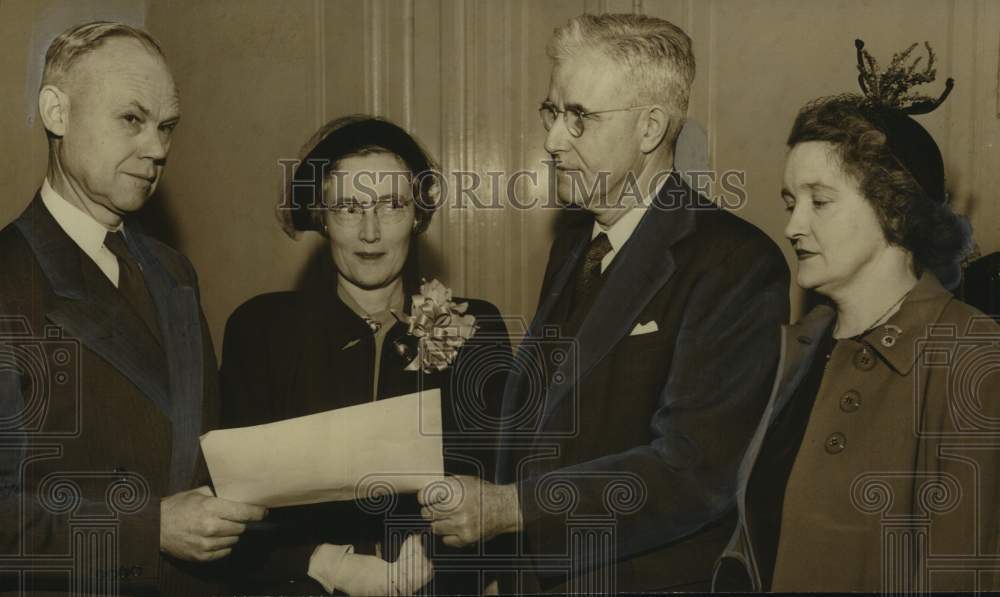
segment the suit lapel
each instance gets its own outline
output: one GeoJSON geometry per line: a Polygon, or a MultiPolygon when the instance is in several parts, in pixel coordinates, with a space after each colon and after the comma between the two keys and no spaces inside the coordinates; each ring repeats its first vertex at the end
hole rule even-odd
{"type": "Polygon", "coordinates": [[[186,488],[197,462],[199,446],[198,438],[202,430],[202,406],[205,383],[203,334],[197,292],[192,286],[178,284],[151,250],[146,236],[132,222],[126,227],[126,237],[129,248],[141,267],[147,287],[156,306],[166,355],[171,400],[168,414],[173,424],[173,450],[171,462],[171,484],[174,491],[186,488]]]}
{"type": "MultiPolygon", "coordinates": [[[[742,518],[741,525],[752,528],[751,513],[746,504],[746,494],[749,481],[764,441],[771,426],[788,402],[807,373],[819,347],[824,334],[833,321],[835,314],[832,308],[826,305],[820,305],[812,310],[795,325],[782,325],[780,357],[770,397],[760,422],[751,439],[738,470],[738,505],[742,518]]],[[[755,555],[755,548],[752,544],[748,552],[755,577],[754,584],[758,587],[760,580],[755,555]]],[[[744,529],[745,534],[752,540],[753,535],[744,529]]]]}
{"type": "Polygon", "coordinates": [[[568,288],[579,261],[587,250],[591,240],[592,223],[588,218],[586,226],[581,226],[570,233],[566,241],[567,250],[561,258],[557,252],[552,258],[559,259],[562,265],[558,268],[550,281],[545,286],[545,292],[529,329],[529,335],[536,337],[542,336],[542,327],[549,322],[553,311],[563,292],[572,292],[572,288],[568,288]]]}
{"type": "Polygon", "coordinates": [[[166,414],[171,412],[168,376],[160,346],[141,320],[97,267],[63,231],[45,208],[40,198],[36,198],[15,224],[30,245],[55,294],[55,298],[45,313],[49,320],[63,328],[85,346],[115,367],[166,414]]]}
{"type": "Polygon", "coordinates": [[[780,355],[769,399],[759,425],[752,438],[740,467],[739,474],[741,493],[745,491],[747,482],[768,429],[782,411],[808,371],[824,333],[834,318],[833,310],[828,306],[821,304],[795,324],[782,326],[780,355]]]}
{"type": "MultiPolygon", "coordinates": [[[[578,354],[576,384],[562,384],[547,397],[542,422],[549,418],[558,404],[611,350],[629,331],[641,311],[674,274],[677,268],[671,249],[672,245],[695,231],[694,210],[690,202],[697,199],[693,192],[673,174],[667,179],[660,191],[654,205],[649,208],[630,238],[615,257],[605,274],[606,278],[592,306],[582,322],[577,337],[578,354]],[[680,197],[685,197],[683,205],[668,210],[666,200],[675,201],[680,197]]],[[[567,376],[573,373],[567,369],[574,364],[568,361],[561,369],[567,376]]]]}
{"type": "Polygon", "coordinates": [[[530,339],[544,337],[544,327],[549,321],[553,310],[566,288],[579,260],[588,247],[592,226],[588,218],[588,225],[575,228],[556,241],[566,248],[561,250],[558,245],[553,251],[551,259],[560,264],[546,275],[539,306],[527,331],[525,339],[517,348],[515,361],[521,365],[514,367],[505,384],[501,408],[501,423],[506,426],[500,434],[496,467],[496,481],[502,483],[513,479],[511,449],[514,443],[514,435],[531,435],[528,429],[517,430],[509,428],[526,399],[531,399],[527,394],[532,386],[525,376],[537,369],[529,364],[537,362],[538,355],[531,351],[539,346],[530,339]]]}
{"type": "Polygon", "coordinates": [[[783,334],[782,343],[783,350],[770,402],[774,405],[768,420],[768,426],[783,409],[807,373],[825,332],[833,321],[835,314],[832,308],[826,305],[820,305],[812,310],[796,324],[782,327],[783,334]]]}

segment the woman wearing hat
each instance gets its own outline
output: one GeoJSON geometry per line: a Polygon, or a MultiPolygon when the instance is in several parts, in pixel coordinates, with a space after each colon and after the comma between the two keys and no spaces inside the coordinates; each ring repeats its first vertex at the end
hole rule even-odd
{"type": "MultiPolygon", "coordinates": [[[[490,429],[468,423],[496,420],[503,381],[500,371],[511,355],[506,329],[495,306],[487,302],[454,298],[438,282],[418,286],[414,255],[415,239],[428,227],[437,202],[432,160],[409,134],[391,122],[367,116],[352,116],[332,121],[315,135],[293,178],[291,204],[278,207],[292,234],[313,230],[328,239],[330,259],[297,291],[262,294],[241,305],[227,321],[221,374],[224,427],[262,424],[436,388],[441,389],[446,473],[492,476],[490,429]]],[[[334,590],[351,594],[409,594],[431,581],[427,559],[432,543],[416,534],[397,540],[391,537],[393,524],[421,524],[415,495],[399,495],[381,509],[363,500],[271,509],[266,529],[242,542],[233,559],[233,589],[240,593],[311,594],[334,590]]],[[[480,590],[462,582],[476,580],[477,574],[439,574],[426,590],[437,592],[480,590]]]]}
{"type": "MultiPolygon", "coordinates": [[[[783,333],[782,355],[772,396],[740,469],[739,525],[716,569],[715,590],[814,591],[881,591],[968,590],[989,588],[990,554],[997,554],[997,471],[1000,460],[994,439],[1000,427],[1000,328],[974,309],[952,297],[939,277],[954,277],[955,266],[970,246],[969,227],[947,207],[941,156],[931,136],[908,114],[931,110],[936,103],[893,104],[871,92],[865,96],[841,96],[817,100],[802,108],[789,135],[782,196],[789,218],[785,233],[798,258],[797,283],[827,299],[783,333]]],[[[877,82],[890,89],[891,72],[877,82]]],[[[862,70],[863,89],[871,81],[862,70]]]]}

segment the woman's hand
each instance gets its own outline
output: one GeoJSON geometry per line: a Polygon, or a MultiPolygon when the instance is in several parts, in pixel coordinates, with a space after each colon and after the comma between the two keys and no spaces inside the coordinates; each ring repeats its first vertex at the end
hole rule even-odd
{"type": "Polygon", "coordinates": [[[434,572],[432,563],[424,551],[423,538],[421,534],[411,534],[404,542],[400,549],[400,554],[396,561],[390,565],[390,582],[397,595],[412,595],[431,581],[434,572]]]}
{"type": "Polygon", "coordinates": [[[327,591],[339,590],[353,596],[396,595],[411,595],[426,585],[433,577],[433,566],[424,551],[421,535],[413,533],[401,545],[399,558],[392,564],[374,556],[362,555],[336,548],[341,546],[320,546],[314,553],[309,565],[309,575],[322,584],[327,591]]]}

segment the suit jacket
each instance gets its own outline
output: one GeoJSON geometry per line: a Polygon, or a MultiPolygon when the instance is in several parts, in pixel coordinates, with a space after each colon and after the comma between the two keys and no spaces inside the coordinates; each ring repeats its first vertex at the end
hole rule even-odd
{"type": "Polygon", "coordinates": [[[994,370],[1000,359],[1000,327],[971,307],[953,298],[931,274],[925,274],[898,310],[886,323],[856,339],[839,340],[831,355],[786,487],[777,546],[754,532],[754,513],[748,506],[747,488],[768,430],[791,399],[815,358],[818,341],[835,321],[834,309],[823,304],[783,332],[781,365],[769,403],[740,468],[739,524],[716,569],[713,586],[718,590],[761,590],[763,580],[758,563],[764,550],[777,553],[771,587],[775,591],[845,591],[885,592],[989,590],[994,587],[992,578],[997,552],[997,486],[1000,458],[995,429],[1000,416],[1000,380],[994,370]],[[977,580],[976,567],[987,572],[977,580]]]}
{"type": "MultiPolygon", "coordinates": [[[[380,359],[378,399],[441,388],[446,472],[491,477],[497,431],[489,426],[498,416],[504,376],[492,374],[497,363],[509,363],[511,353],[506,328],[495,306],[483,301],[455,298],[455,302],[468,302],[468,313],[475,316],[479,330],[460,350],[455,362],[442,372],[427,374],[403,370],[409,361],[398,353],[393,342],[407,338],[406,326],[398,322],[388,332],[378,356],[370,327],[336,295],[336,272],[330,264],[299,291],[270,293],[254,297],[235,310],[227,322],[222,362],[223,426],[228,427],[255,425],[371,402],[375,357],[380,359]]],[[[294,594],[320,594],[323,588],[306,574],[311,553],[320,543],[353,544],[358,553],[374,554],[376,542],[382,545],[382,556],[390,561],[396,558],[386,534],[392,525],[424,529],[414,495],[402,495],[382,509],[354,502],[339,502],[271,509],[266,528],[253,528],[234,554],[231,589],[239,593],[294,594]]],[[[429,553],[459,557],[451,575],[437,574],[431,592],[478,592],[479,586],[463,585],[462,568],[475,570],[478,561],[437,543],[429,553]]],[[[403,311],[410,312],[409,293],[403,311]]]]}
{"type": "Polygon", "coordinates": [[[509,379],[503,403],[505,427],[497,470],[498,483],[517,483],[525,530],[520,552],[522,565],[532,565],[544,588],[578,591],[635,591],[707,587],[713,563],[730,533],[737,467],[766,401],[779,350],[778,328],[788,315],[788,268],[780,251],[764,233],[732,214],[716,208],[673,174],[605,273],[603,284],[574,337],[559,335],[559,305],[572,290],[572,276],[591,238],[592,220],[566,230],[553,244],[537,313],[517,356],[519,373],[509,379]],[[637,324],[656,332],[631,336],[637,324]]]}
{"type": "Polygon", "coordinates": [[[159,546],[159,498],[194,487],[200,469],[198,435],[218,417],[214,350],[199,306],[196,274],[187,259],[126,223],[127,243],[140,265],[158,313],[162,347],[131,306],[97,267],[63,231],[37,196],[20,217],[0,232],[0,348],[6,366],[0,368],[0,516],[0,549],[26,571],[22,580],[0,574],[5,589],[136,592],[161,590],[162,594],[193,594],[198,590],[180,570],[192,572],[192,567],[161,557],[159,546]]]}

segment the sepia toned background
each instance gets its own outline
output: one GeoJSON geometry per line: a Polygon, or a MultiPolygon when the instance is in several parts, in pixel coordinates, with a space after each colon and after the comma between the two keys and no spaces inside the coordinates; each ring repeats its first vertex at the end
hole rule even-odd
{"type": "MultiPolygon", "coordinates": [[[[326,258],[321,238],[309,233],[296,242],[283,235],[272,213],[281,191],[281,159],[294,158],[304,140],[327,119],[362,111],[387,116],[415,133],[447,172],[537,170],[540,184],[517,186],[524,197],[544,195],[543,134],[536,111],[547,90],[549,66],[543,49],[553,29],[583,11],[641,12],[673,20],[693,37],[698,69],[690,110],[694,151],[704,146],[711,169],[746,171],[747,200],[737,213],[768,232],[791,258],[782,234],[785,217],[779,197],[785,138],[798,107],[817,96],[857,90],[853,40],[859,36],[883,63],[912,42],[928,40],[939,54],[939,81],[924,91],[936,97],[948,75],[956,79],[956,89],[941,109],[920,119],[942,147],[955,209],[970,215],[982,253],[1000,250],[1000,64],[1000,0],[508,0],[228,0],[72,1],[0,0],[0,190],[0,223],[16,217],[41,183],[46,160],[45,140],[34,106],[44,50],[53,37],[71,24],[96,18],[118,19],[145,26],[163,45],[182,94],[183,117],[160,191],[143,216],[156,234],[189,256],[200,274],[203,304],[219,350],[224,322],[235,307],[257,293],[294,287],[310,259],[326,258]]],[[[420,243],[424,274],[451,285],[457,294],[490,299],[508,316],[531,319],[558,213],[551,209],[495,209],[449,199],[420,243]]],[[[504,204],[488,186],[477,195],[481,205],[504,204]]],[[[793,304],[799,305],[802,293],[792,288],[793,304]]]]}

